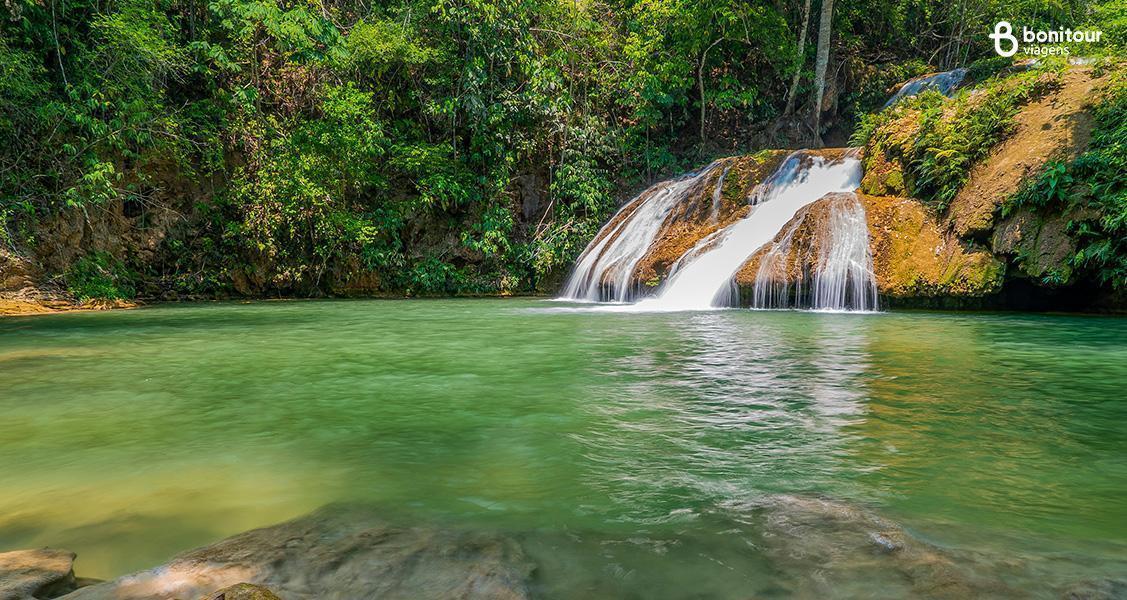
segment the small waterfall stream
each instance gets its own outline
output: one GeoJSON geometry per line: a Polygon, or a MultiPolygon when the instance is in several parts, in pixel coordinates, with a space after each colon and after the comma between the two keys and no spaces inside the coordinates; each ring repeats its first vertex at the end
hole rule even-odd
{"type": "Polygon", "coordinates": [[[903,84],[898,90],[885,104],[882,108],[887,108],[906,98],[917,95],[929,89],[933,89],[945,95],[949,95],[963,80],[968,71],[965,67],[914,79],[903,84]]]}
{"type": "MultiPolygon", "coordinates": [[[[735,278],[745,264],[760,252],[750,299],[752,308],[802,308],[870,311],[879,308],[865,211],[855,193],[863,174],[858,149],[851,149],[835,160],[803,149],[788,156],[773,174],[754,189],[747,200],[752,207],[746,217],[704,236],[671,265],[669,275],[653,297],[644,298],[626,310],[653,311],[695,310],[738,305],[740,300],[735,278]],[[819,219],[795,218],[804,208],[832,194],[839,195],[828,202],[827,213],[819,219]],[[804,227],[816,227],[813,238],[796,245],[796,240],[804,227]]],[[[634,274],[636,269],[679,204],[688,200],[694,187],[721,165],[719,160],[696,172],[651,187],[623,207],[582,253],[563,290],[562,299],[596,302],[628,303],[641,291],[634,274]]],[[[885,104],[885,108],[931,88],[948,96],[966,78],[966,67],[907,81],[885,104]]],[[[724,167],[711,194],[711,222],[717,223],[723,185],[729,167],[724,167]]]]}
{"type": "Polygon", "coordinates": [[[718,163],[714,162],[700,171],[654,185],[626,204],[611,220],[580,256],[575,267],[564,288],[562,296],[566,299],[595,302],[626,302],[633,298],[634,290],[631,281],[636,266],[648,250],[669,214],[694,186],[717,168],[718,163]]]}

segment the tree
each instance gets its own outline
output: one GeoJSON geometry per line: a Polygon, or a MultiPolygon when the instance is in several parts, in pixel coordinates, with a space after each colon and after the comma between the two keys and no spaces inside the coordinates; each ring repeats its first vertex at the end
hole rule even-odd
{"type": "Polygon", "coordinates": [[[787,94],[785,109],[784,114],[788,116],[794,113],[795,100],[800,79],[804,57],[805,48],[811,4],[811,0],[805,0],[803,12],[798,46],[796,56],[796,61],[795,70],[790,87],[787,94]]]}
{"type": "Polygon", "coordinates": [[[822,147],[820,131],[820,120],[826,81],[826,73],[829,61],[830,41],[832,26],[833,0],[823,0],[821,10],[819,33],[816,54],[815,78],[814,117],[813,127],[816,147],[822,147]]]}

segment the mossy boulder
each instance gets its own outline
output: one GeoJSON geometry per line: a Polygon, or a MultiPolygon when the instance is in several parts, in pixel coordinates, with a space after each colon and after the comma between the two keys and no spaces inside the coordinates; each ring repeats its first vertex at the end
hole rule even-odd
{"type": "Polygon", "coordinates": [[[914,110],[904,110],[899,116],[874,131],[865,148],[863,161],[865,174],[860,187],[861,191],[867,194],[882,196],[907,196],[909,185],[905,164],[910,154],[921,127],[921,112],[914,110]]]}
{"type": "MultiPolygon", "coordinates": [[[[941,227],[937,219],[921,201],[907,198],[856,194],[866,212],[875,281],[881,296],[896,298],[923,297],[983,297],[1001,290],[1006,265],[986,251],[969,250],[941,227]]],[[[750,296],[745,292],[754,286],[766,254],[771,248],[786,247],[790,255],[773,263],[772,279],[793,285],[807,280],[818,267],[821,246],[831,239],[827,227],[833,203],[845,201],[844,194],[833,194],[802,208],[789,223],[783,227],[772,243],[760,250],[742,266],[735,279],[745,299],[750,296]]]]}
{"type": "Polygon", "coordinates": [[[1005,264],[987,251],[968,249],[944,228],[924,204],[915,199],[858,194],[867,213],[875,277],[880,294],[894,298],[919,297],[981,297],[1000,291],[1005,271],[1005,264]]]}
{"type": "Polygon", "coordinates": [[[995,228],[990,245],[995,254],[1011,258],[1018,271],[1041,285],[1056,286],[1067,285],[1073,282],[1073,269],[1069,259],[1076,253],[1076,242],[1069,233],[1069,224],[1074,220],[1082,220],[1093,216],[1082,210],[1070,210],[1063,213],[1045,213],[1027,208],[1021,208],[1005,218],[995,228]]]}

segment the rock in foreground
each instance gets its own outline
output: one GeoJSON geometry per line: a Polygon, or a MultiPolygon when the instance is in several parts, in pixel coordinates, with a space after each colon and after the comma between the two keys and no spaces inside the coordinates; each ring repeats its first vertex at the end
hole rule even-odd
{"type": "Polygon", "coordinates": [[[0,553],[0,600],[27,600],[56,597],[74,590],[76,586],[73,564],[76,555],[72,552],[47,548],[35,550],[24,550],[0,553]]]}
{"type": "Polygon", "coordinates": [[[266,587],[245,583],[241,583],[222,589],[207,596],[205,600],[282,600],[266,587]]]}
{"type": "Polygon", "coordinates": [[[333,505],[286,523],[247,532],[176,557],[166,565],[82,589],[66,596],[67,600],[147,600],[155,598],[212,598],[217,590],[244,582],[264,586],[285,600],[382,598],[393,599],[451,598],[517,600],[529,597],[525,584],[533,568],[516,542],[498,535],[452,530],[394,527],[363,508],[333,505]]]}

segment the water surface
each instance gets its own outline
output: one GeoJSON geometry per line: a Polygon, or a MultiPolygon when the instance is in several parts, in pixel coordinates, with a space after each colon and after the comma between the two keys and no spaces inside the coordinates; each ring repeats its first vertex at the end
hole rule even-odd
{"type": "MultiPolygon", "coordinates": [[[[576,309],[550,301],[500,300],[334,301],[162,306],[133,311],[69,314],[0,320],[0,550],[48,545],[76,550],[78,575],[106,578],[157,564],[178,552],[342,500],[381,505],[393,519],[518,532],[545,561],[537,574],[543,594],[740,598],[790,589],[777,566],[745,538],[740,507],[782,494],[831,499],[870,510],[893,521],[927,544],[1004,571],[1005,584],[1034,596],[1055,597],[1060,585],[1127,574],[1127,320],[1103,317],[924,313],[842,314],[732,310],[688,313],[621,314],[576,309]]],[[[835,582],[852,594],[892,590],[886,582],[835,582]]]]}

